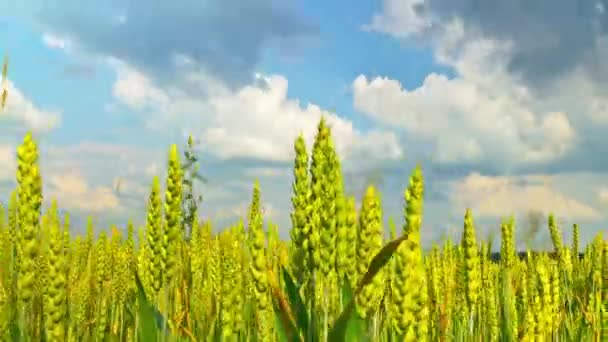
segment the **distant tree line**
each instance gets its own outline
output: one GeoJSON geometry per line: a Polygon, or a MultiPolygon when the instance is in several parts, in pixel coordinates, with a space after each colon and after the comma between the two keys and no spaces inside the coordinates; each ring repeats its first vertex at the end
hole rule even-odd
{"type": "MultiPolygon", "coordinates": [[[[554,252],[545,252],[533,251],[529,253],[534,256],[539,254],[544,253],[548,254],[550,258],[555,259],[557,259],[557,253],[553,251],[554,252]]],[[[495,252],[490,254],[490,259],[495,262],[499,262],[501,259],[500,253],[499,252],[495,252]]],[[[528,254],[527,252],[518,252],[517,254],[520,260],[527,260],[528,254]]],[[[584,255],[583,253],[578,253],[579,259],[582,259],[584,255]]]]}

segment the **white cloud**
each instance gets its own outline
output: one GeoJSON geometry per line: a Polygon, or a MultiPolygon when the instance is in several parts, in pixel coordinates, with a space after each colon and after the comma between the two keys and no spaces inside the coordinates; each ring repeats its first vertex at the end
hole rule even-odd
{"type": "Polygon", "coordinates": [[[161,169],[159,164],[156,162],[152,162],[145,167],[145,174],[151,179],[155,176],[160,176],[160,173],[159,173],[161,169]]]}
{"type": "MultiPolygon", "coordinates": [[[[90,141],[83,141],[77,144],[66,146],[41,146],[41,166],[46,198],[57,198],[59,207],[81,214],[92,213],[126,219],[125,215],[140,222],[145,219],[145,211],[153,176],[158,175],[163,189],[166,185],[166,150],[90,141]],[[108,165],[114,165],[109,169],[108,165]]],[[[213,218],[216,212],[232,215],[233,208],[245,198],[249,200],[252,184],[246,176],[235,179],[220,173],[205,184],[197,183],[197,191],[201,192],[204,199],[200,213],[213,218]]],[[[202,173],[207,174],[206,165],[203,163],[202,173]]],[[[230,169],[231,165],[220,166],[230,169]]],[[[0,148],[0,159],[3,154],[0,148]]],[[[10,177],[14,178],[14,171],[10,177]]]]}
{"type": "MultiPolygon", "coordinates": [[[[46,152],[50,150],[56,153],[62,149],[53,148],[41,150],[41,157],[39,160],[45,190],[43,190],[44,196],[47,203],[54,198],[58,200],[60,207],[70,209],[75,209],[100,210],[104,208],[110,208],[116,205],[110,193],[104,187],[91,188],[80,171],[76,171],[77,166],[73,159],[69,159],[69,155],[65,154],[61,161],[55,160],[46,156],[46,152]]],[[[15,177],[17,164],[16,157],[16,146],[6,144],[0,146],[0,181],[8,181],[9,186],[8,189],[2,189],[9,191],[15,183],[15,177]]]]}
{"type": "Polygon", "coordinates": [[[231,92],[219,80],[213,80],[203,73],[189,73],[181,80],[184,84],[193,85],[205,95],[187,93],[177,85],[160,88],[143,74],[128,67],[124,63],[113,61],[119,76],[113,90],[115,97],[124,104],[134,109],[146,109],[148,127],[165,130],[169,127],[174,127],[178,122],[200,139],[203,147],[220,158],[247,157],[275,161],[290,161],[293,157],[293,141],[302,132],[310,148],[312,144],[318,121],[323,115],[330,126],[340,155],[347,159],[351,156],[367,154],[386,159],[397,159],[403,155],[395,134],[388,131],[362,132],[356,129],[351,122],[314,104],[303,105],[297,100],[287,98],[288,80],[281,75],[262,76],[253,84],[231,92]]]}
{"type": "Polygon", "coordinates": [[[530,210],[536,210],[547,214],[551,212],[559,216],[564,216],[574,219],[583,219],[596,220],[603,217],[596,209],[589,205],[569,197],[553,188],[551,176],[543,175],[531,175],[514,178],[503,176],[485,176],[478,173],[471,173],[470,175],[454,184],[450,196],[450,201],[459,212],[469,206],[477,216],[496,217],[504,217],[516,214],[524,214],[530,210]]]}
{"type": "Polygon", "coordinates": [[[403,38],[407,37],[411,34],[419,32],[424,30],[430,28],[432,23],[430,18],[419,15],[417,8],[424,5],[425,0],[384,0],[384,9],[382,13],[373,16],[372,21],[369,25],[364,25],[364,29],[389,33],[403,38]]]}
{"type": "Polygon", "coordinates": [[[56,174],[46,178],[45,179],[49,187],[49,192],[47,197],[56,199],[62,208],[82,210],[83,211],[97,213],[109,210],[115,210],[119,209],[119,200],[113,191],[110,187],[102,186],[91,187],[88,183],[85,177],[75,172],[68,172],[63,174],[56,174]]]}
{"type": "Polygon", "coordinates": [[[45,33],[44,35],[43,33],[42,39],[45,45],[51,48],[65,50],[70,48],[71,46],[71,42],[66,38],[57,36],[53,34],[49,33],[45,33]]]}
{"type": "Polygon", "coordinates": [[[418,88],[411,90],[404,89],[398,81],[381,76],[370,80],[362,74],[353,81],[354,103],[356,109],[374,118],[404,129],[410,134],[430,140],[435,146],[434,156],[437,162],[457,162],[498,161],[510,163],[540,162],[554,159],[563,155],[571,149],[576,141],[576,134],[566,113],[544,109],[535,109],[533,105],[534,100],[523,86],[516,83],[499,64],[489,64],[490,57],[506,48],[491,41],[477,41],[461,49],[453,64],[459,75],[451,79],[444,75],[435,73],[429,74],[418,88]]]}
{"type": "Polygon", "coordinates": [[[116,61],[110,61],[118,70],[118,77],[112,88],[112,95],[130,107],[137,109],[143,109],[145,106],[149,108],[154,107],[159,107],[162,111],[169,103],[169,97],[161,90],[154,86],[150,80],[142,73],[136,70],[131,69],[116,61]]]}
{"type": "Polygon", "coordinates": [[[602,188],[598,190],[597,195],[599,200],[603,203],[608,204],[608,188],[602,188]]]}
{"type": "Polygon", "coordinates": [[[113,22],[118,25],[123,25],[127,22],[128,18],[127,15],[123,14],[120,14],[115,16],[113,22]]]}
{"type": "Polygon", "coordinates": [[[245,174],[251,177],[276,177],[281,176],[290,175],[291,170],[288,168],[266,167],[253,167],[245,170],[245,174]]]}
{"type": "Polygon", "coordinates": [[[526,6],[494,4],[496,11],[479,15],[463,2],[412,0],[383,0],[382,10],[372,17],[365,29],[389,35],[409,45],[420,43],[433,50],[435,62],[451,68],[450,75],[438,72],[429,74],[422,84],[412,89],[404,89],[398,81],[389,77],[368,78],[361,74],[352,84],[355,108],[371,117],[403,129],[414,142],[430,142],[434,152],[431,164],[446,162],[470,162],[496,173],[530,169],[535,170],[549,164],[552,176],[491,177],[473,173],[453,185],[450,201],[460,220],[464,207],[471,207],[476,215],[491,217],[526,214],[529,210],[550,211],[573,222],[586,220],[604,226],[606,217],[601,211],[608,203],[608,191],[605,186],[605,164],[582,159],[605,155],[607,148],[605,132],[608,127],[608,69],[600,62],[608,57],[608,35],[589,24],[598,17],[572,15],[563,1],[563,6],[547,2],[545,9],[556,10],[570,25],[544,18],[542,8],[532,14],[526,6]],[[563,167],[572,170],[567,173],[560,172],[563,167]]]}
{"type": "MultiPolygon", "coordinates": [[[[7,81],[8,93],[5,110],[0,110],[0,120],[4,121],[4,125],[8,122],[7,126],[19,130],[23,128],[35,132],[48,132],[59,126],[61,119],[61,113],[57,111],[48,111],[40,109],[21,91],[9,80],[7,81]]],[[[0,132],[4,130],[0,126],[0,132]]]]}
{"type": "MultiPolygon", "coordinates": [[[[602,127],[608,128],[608,87],[601,75],[605,75],[605,67],[593,61],[608,58],[608,36],[595,35],[589,55],[581,54],[571,67],[562,69],[549,83],[533,84],[534,75],[514,73],[514,58],[528,56],[524,52],[526,40],[517,27],[507,32],[503,22],[497,31],[471,13],[465,13],[460,3],[451,6],[444,2],[384,0],[382,10],[372,18],[368,29],[387,34],[401,40],[422,39],[433,48],[436,61],[453,69],[454,77],[436,73],[429,74],[421,85],[414,89],[404,89],[398,81],[385,77],[369,79],[361,75],[352,84],[356,109],[373,117],[403,128],[407,133],[431,141],[435,148],[434,159],[439,162],[478,161],[506,165],[538,163],[556,160],[589,144],[599,151],[604,151],[606,145],[602,127]]],[[[542,70],[542,61],[529,60],[525,62],[542,70]]],[[[513,5],[509,14],[515,19],[521,8],[513,5]]]]}
{"type": "MultiPolygon", "coordinates": [[[[390,146],[397,139],[370,142],[374,137],[356,130],[350,122],[313,104],[301,106],[299,101],[287,99],[288,80],[281,76],[271,76],[265,80],[269,89],[249,85],[234,94],[208,100],[216,115],[214,122],[214,126],[206,131],[203,137],[204,144],[211,144],[223,157],[238,156],[248,156],[272,160],[288,160],[292,158],[293,140],[302,131],[308,144],[311,147],[318,120],[324,115],[332,129],[338,151],[346,158],[357,148],[367,147],[369,152],[394,151],[399,147],[390,146]]],[[[387,157],[399,157],[399,151],[387,157]]]]}
{"type": "MultiPolygon", "coordinates": [[[[126,220],[126,215],[140,222],[145,219],[145,210],[153,175],[160,175],[161,187],[165,186],[165,177],[166,173],[164,163],[166,156],[165,150],[158,150],[92,141],[84,141],[77,144],[65,146],[40,144],[40,164],[44,188],[45,205],[49,204],[52,199],[56,199],[59,207],[81,217],[90,214],[112,217],[117,220],[126,220]]],[[[209,213],[221,212],[227,215],[233,215],[236,206],[242,209],[246,207],[241,201],[249,197],[253,182],[223,177],[220,175],[198,189],[205,199],[200,213],[209,213]]],[[[0,189],[6,196],[14,186],[16,162],[15,157],[16,146],[3,143],[0,147],[0,182],[8,184],[0,189]]]]}
{"type": "Polygon", "coordinates": [[[83,141],[77,144],[64,146],[40,145],[40,162],[44,183],[48,190],[45,189],[45,198],[56,197],[59,207],[83,213],[125,214],[127,209],[140,211],[145,205],[152,177],[146,174],[146,166],[163,158],[165,154],[160,151],[124,145],[89,141],[83,141]]]}
{"type": "Polygon", "coordinates": [[[138,169],[143,169],[139,166],[150,162],[160,157],[164,156],[161,151],[125,145],[85,140],[75,144],[59,146],[55,145],[41,145],[41,163],[45,164],[48,163],[54,170],[61,167],[66,168],[90,168],[90,170],[108,177],[109,175],[106,170],[108,165],[115,165],[113,176],[119,175],[124,176],[139,172],[138,169]]]}
{"type": "Polygon", "coordinates": [[[8,145],[0,145],[0,180],[4,180],[11,179],[15,177],[16,164],[15,155],[15,150],[14,146],[8,145]]]}
{"type": "MultiPolygon", "coordinates": [[[[220,208],[209,214],[207,218],[215,221],[219,220],[223,220],[231,218],[242,218],[246,219],[251,203],[248,201],[242,201],[237,204],[228,207],[220,208]]],[[[261,210],[265,219],[269,219],[274,220],[277,216],[277,212],[274,206],[266,201],[262,201],[260,210],[261,210]]]]}

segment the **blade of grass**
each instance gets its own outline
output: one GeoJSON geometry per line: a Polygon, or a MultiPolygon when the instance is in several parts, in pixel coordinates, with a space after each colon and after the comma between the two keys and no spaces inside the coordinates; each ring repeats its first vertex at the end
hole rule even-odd
{"type": "Polygon", "coordinates": [[[157,324],[153,305],[149,302],[147,298],[140,279],[138,274],[135,274],[135,278],[138,290],[139,310],[138,315],[139,313],[140,322],[138,334],[141,341],[158,341],[159,336],[157,324]]]}
{"type": "Polygon", "coordinates": [[[295,315],[297,328],[303,336],[306,341],[308,338],[307,330],[309,323],[308,311],[302,298],[299,293],[299,289],[294,282],[288,271],[283,267],[282,271],[285,287],[291,310],[295,315]]]}
{"type": "Polygon", "coordinates": [[[273,297],[274,310],[279,322],[281,323],[282,329],[288,340],[293,341],[304,341],[299,333],[293,313],[288,301],[281,290],[279,286],[273,271],[268,270],[270,286],[273,297]]]}
{"type": "Polygon", "coordinates": [[[350,318],[354,309],[355,303],[354,297],[355,299],[365,286],[371,282],[381,269],[385,266],[396,251],[402,242],[408,238],[408,234],[406,233],[400,237],[387,243],[373,258],[368,268],[366,273],[360,281],[351,299],[346,307],[339,316],[329,333],[329,341],[336,342],[345,340],[350,318]]]}
{"type": "MultiPolygon", "coordinates": [[[[360,341],[360,337],[364,335],[364,329],[365,321],[363,320],[355,313],[348,321],[346,329],[345,337],[346,341],[360,341]]],[[[354,300],[352,287],[349,282],[345,279],[343,283],[342,290],[342,295],[344,300],[349,303],[354,300]]]]}

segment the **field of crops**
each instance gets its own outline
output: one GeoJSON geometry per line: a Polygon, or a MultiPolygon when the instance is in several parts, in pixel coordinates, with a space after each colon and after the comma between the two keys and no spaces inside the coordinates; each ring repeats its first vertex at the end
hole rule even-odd
{"type": "Polygon", "coordinates": [[[197,207],[201,204],[192,194],[194,158],[189,149],[182,156],[174,144],[169,151],[167,180],[152,179],[144,227],[102,227],[96,237],[92,223],[85,227],[70,227],[69,215],[59,216],[57,203],[41,213],[43,175],[39,173],[37,144],[29,133],[18,149],[17,185],[6,207],[0,207],[0,341],[409,341],[608,341],[608,243],[599,234],[589,246],[578,246],[578,226],[573,226],[573,242],[563,242],[561,229],[551,215],[547,218],[554,248],[552,253],[531,253],[523,260],[515,249],[516,225],[511,217],[500,223],[500,262],[490,259],[491,243],[477,237],[472,211],[465,211],[461,242],[447,240],[425,252],[420,244],[424,197],[423,168],[414,168],[404,190],[404,226],[399,228],[390,225],[391,240],[385,240],[380,193],[369,185],[357,209],[354,198],[344,193],[340,161],[335,151],[330,129],[322,119],[310,154],[302,137],[295,138],[295,153],[290,242],[280,241],[277,226],[263,220],[261,188],[254,183],[249,214],[231,227],[214,227],[212,222],[198,220],[197,207]],[[81,237],[72,233],[78,230],[88,232],[81,237]]]}

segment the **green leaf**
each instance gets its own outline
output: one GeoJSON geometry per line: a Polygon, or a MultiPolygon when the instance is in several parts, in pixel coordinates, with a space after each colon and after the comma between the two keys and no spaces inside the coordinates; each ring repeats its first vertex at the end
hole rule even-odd
{"type": "Polygon", "coordinates": [[[194,178],[204,183],[206,183],[209,181],[206,178],[197,173],[195,173],[194,176],[194,178]]]}
{"type": "Polygon", "coordinates": [[[585,340],[583,338],[585,325],[581,323],[581,324],[578,325],[576,338],[575,341],[581,341],[585,340]]]}
{"type": "Polygon", "coordinates": [[[188,160],[188,161],[184,163],[181,167],[182,170],[188,169],[193,165],[193,161],[192,160],[188,160]]]}
{"type": "MultiPolygon", "coordinates": [[[[365,320],[361,319],[359,315],[355,313],[349,318],[346,329],[345,337],[346,341],[359,341],[360,337],[365,334],[365,320]]],[[[349,303],[354,299],[353,295],[353,291],[349,281],[345,278],[343,283],[342,290],[342,296],[345,302],[349,303]]]]}
{"type": "Polygon", "coordinates": [[[138,290],[139,308],[139,315],[140,321],[138,334],[140,340],[145,341],[157,341],[158,337],[158,333],[157,318],[155,314],[155,309],[152,304],[148,301],[140,279],[137,273],[135,277],[138,290]]]}
{"type": "Polygon", "coordinates": [[[20,327],[18,322],[11,322],[9,326],[10,332],[10,336],[12,341],[20,341],[21,339],[22,331],[20,327]]]}
{"type": "Polygon", "coordinates": [[[362,279],[359,283],[354,295],[358,295],[364,286],[372,282],[373,279],[377,274],[388,262],[392,256],[396,251],[402,242],[406,240],[409,234],[406,233],[397,239],[389,242],[375,255],[370,264],[366,273],[362,279]]]}
{"type": "Polygon", "coordinates": [[[277,321],[281,327],[286,339],[290,341],[300,341],[301,337],[296,326],[295,318],[293,316],[293,312],[287,299],[279,287],[272,273],[270,273],[270,280],[271,278],[270,286],[273,297],[273,302],[274,310],[277,321]]]}
{"type": "Polygon", "coordinates": [[[210,328],[208,332],[206,340],[209,341],[218,341],[219,339],[218,333],[216,327],[217,329],[218,322],[217,315],[213,315],[212,321],[209,327],[210,328]]]}
{"type": "Polygon", "coordinates": [[[6,103],[8,92],[7,78],[8,70],[8,57],[9,56],[5,55],[4,60],[2,72],[2,89],[0,97],[0,109],[4,109],[6,107],[6,103]]]}
{"type": "Polygon", "coordinates": [[[342,296],[343,302],[349,303],[350,301],[354,299],[353,296],[353,290],[351,285],[350,282],[346,276],[345,276],[343,281],[343,285],[341,289],[342,296]]]}
{"type": "Polygon", "coordinates": [[[515,300],[512,291],[510,283],[511,280],[509,270],[505,269],[502,269],[500,275],[500,283],[502,294],[500,297],[502,314],[503,318],[500,324],[501,335],[505,341],[510,341],[515,340],[515,336],[512,336],[511,326],[513,318],[515,313],[511,312],[510,301],[515,300]]]}
{"type": "Polygon", "coordinates": [[[289,338],[281,316],[280,308],[275,304],[274,317],[275,315],[275,328],[278,334],[279,340],[281,342],[287,342],[291,341],[289,338]]]}
{"type": "Polygon", "coordinates": [[[283,267],[282,272],[288,299],[291,309],[295,316],[297,327],[301,334],[303,334],[304,340],[308,340],[308,330],[309,322],[308,311],[299,293],[299,289],[294,282],[288,271],[283,267]]]}
{"type": "Polygon", "coordinates": [[[493,245],[494,240],[494,236],[495,234],[493,230],[490,230],[487,235],[486,241],[488,242],[488,254],[487,256],[483,256],[486,257],[491,258],[493,245]]]}
{"type": "Polygon", "coordinates": [[[365,285],[369,284],[378,273],[388,262],[392,256],[396,251],[402,242],[408,238],[408,234],[406,233],[399,238],[389,242],[375,255],[370,264],[366,273],[360,281],[351,299],[336,321],[329,334],[329,340],[333,342],[345,341],[350,319],[355,307],[355,298],[357,297],[365,285]]]}

